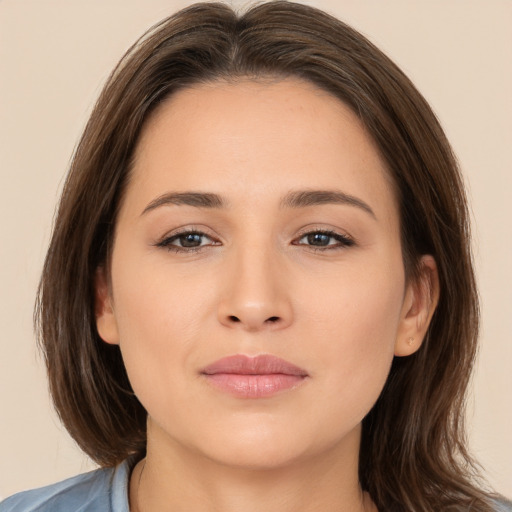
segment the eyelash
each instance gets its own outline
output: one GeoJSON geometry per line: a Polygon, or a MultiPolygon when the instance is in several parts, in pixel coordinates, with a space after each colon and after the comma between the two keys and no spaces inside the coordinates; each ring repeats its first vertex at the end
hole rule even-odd
{"type": "MultiPolygon", "coordinates": [[[[213,244],[208,244],[202,245],[195,247],[185,247],[174,245],[171,243],[182,237],[189,235],[196,235],[202,237],[207,237],[211,239],[207,234],[201,231],[192,229],[186,229],[170,236],[165,238],[156,244],[157,247],[161,247],[171,252],[182,253],[196,253],[207,247],[213,244]]],[[[218,245],[216,241],[213,245],[218,245]]]]}
{"type": "MultiPolygon", "coordinates": [[[[295,245],[307,246],[311,251],[321,251],[338,250],[355,245],[355,241],[347,235],[342,235],[336,232],[328,230],[323,230],[319,229],[306,232],[302,234],[291,243],[295,245]],[[317,246],[299,243],[302,239],[312,235],[324,235],[337,241],[337,243],[323,246],[317,246]]],[[[171,244],[182,237],[189,235],[195,235],[201,237],[206,237],[212,239],[211,237],[202,231],[189,229],[181,231],[163,239],[154,245],[176,253],[196,253],[201,251],[206,247],[220,245],[215,240],[213,244],[200,245],[195,247],[184,247],[171,244]]]]}
{"type": "MultiPolygon", "coordinates": [[[[318,251],[338,250],[350,247],[355,245],[355,241],[350,237],[346,235],[343,235],[334,231],[318,229],[319,230],[312,230],[301,234],[297,240],[301,240],[308,236],[315,235],[323,235],[333,239],[338,242],[335,244],[331,244],[324,246],[320,246],[308,245],[309,250],[318,251]]],[[[294,245],[305,245],[307,244],[294,243],[294,245]]]]}

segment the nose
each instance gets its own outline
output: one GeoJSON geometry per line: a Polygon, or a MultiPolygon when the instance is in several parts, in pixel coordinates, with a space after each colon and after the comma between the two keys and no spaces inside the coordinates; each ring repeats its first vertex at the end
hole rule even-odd
{"type": "Polygon", "coordinates": [[[280,264],[280,254],[272,254],[272,250],[262,250],[258,247],[239,249],[226,264],[228,268],[221,278],[223,280],[222,293],[218,306],[218,318],[221,324],[231,328],[237,328],[247,331],[274,330],[283,329],[291,324],[293,313],[290,298],[290,289],[286,276],[284,265],[280,264]]]}

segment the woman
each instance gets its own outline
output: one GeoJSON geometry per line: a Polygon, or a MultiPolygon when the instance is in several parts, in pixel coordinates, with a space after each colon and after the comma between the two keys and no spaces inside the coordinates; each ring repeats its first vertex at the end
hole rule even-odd
{"type": "Polygon", "coordinates": [[[478,308],[469,248],[467,210],[462,184],[450,147],[430,108],[401,71],[357,32],[316,9],[287,2],[273,2],[252,8],[238,17],[224,4],[197,4],[162,22],[128,52],[106,85],[79,144],[64,190],[40,286],[37,322],[47,361],[52,394],[63,423],[84,451],[105,469],[6,500],[0,510],[105,510],[143,512],[159,510],[370,511],[507,510],[506,506],[475,485],[475,472],[463,440],[463,400],[476,350],[478,308]]]}

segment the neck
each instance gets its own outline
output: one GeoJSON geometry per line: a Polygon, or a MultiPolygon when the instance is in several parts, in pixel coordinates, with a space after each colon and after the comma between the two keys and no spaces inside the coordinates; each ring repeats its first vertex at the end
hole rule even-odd
{"type": "Polygon", "coordinates": [[[194,510],[205,512],[221,511],[226,512],[259,512],[263,510],[270,512],[377,512],[369,496],[361,491],[357,476],[359,437],[359,431],[354,433],[353,442],[340,446],[331,447],[322,454],[318,454],[314,457],[305,457],[276,467],[258,468],[242,467],[223,464],[193,452],[182,446],[167,446],[163,449],[162,445],[148,440],[147,457],[138,463],[133,472],[130,483],[130,512],[172,512],[194,510]]]}

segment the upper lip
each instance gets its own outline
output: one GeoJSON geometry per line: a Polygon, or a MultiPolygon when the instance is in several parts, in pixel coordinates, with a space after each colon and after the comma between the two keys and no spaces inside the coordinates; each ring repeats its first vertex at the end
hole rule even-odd
{"type": "Polygon", "coordinates": [[[232,355],[218,360],[202,369],[201,374],[212,375],[222,373],[232,374],[253,375],[284,374],[288,375],[307,376],[308,374],[305,370],[296,366],[289,362],[275,356],[271,355],[245,356],[247,355],[232,355]]]}

